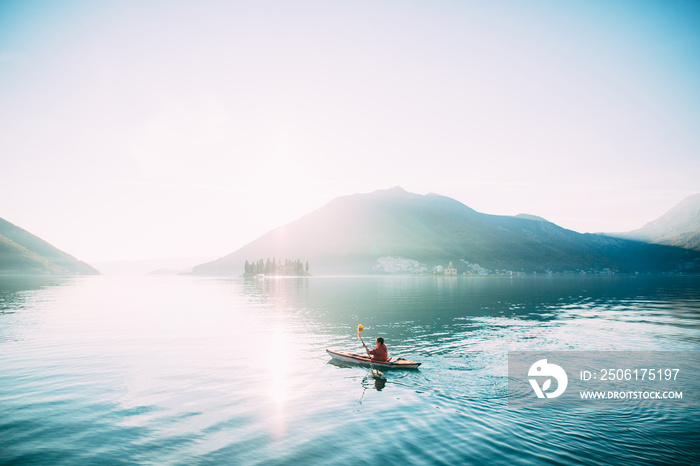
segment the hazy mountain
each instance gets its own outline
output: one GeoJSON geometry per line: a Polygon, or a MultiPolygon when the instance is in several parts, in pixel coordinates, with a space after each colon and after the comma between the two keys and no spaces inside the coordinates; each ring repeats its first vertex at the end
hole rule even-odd
{"type": "Polygon", "coordinates": [[[57,249],[41,239],[7,221],[0,219],[0,274],[33,274],[72,275],[76,274],[87,275],[100,274],[97,270],[85,263],[78,260],[66,253],[57,249]]]}
{"type": "Polygon", "coordinates": [[[394,272],[404,266],[406,271],[432,270],[433,265],[453,263],[459,272],[507,270],[528,272],[561,271],[599,271],[607,268],[623,272],[674,271],[700,267],[700,254],[692,251],[593,234],[582,234],[562,228],[541,218],[527,215],[517,217],[489,215],[477,212],[456,200],[435,194],[421,195],[409,193],[400,188],[336,198],[323,207],[289,224],[273,230],[229,255],[194,268],[193,273],[205,275],[241,275],[245,260],[253,261],[262,258],[297,258],[310,263],[311,274],[375,273],[385,271],[382,264],[390,263],[394,272]]]}
{"type": "Polygon", "coordinates": [[[615,234],[616,236],[654,243],[676,246],[700,251],[700,194],[695,194],[685,199],[659,218],[646,224],[640,229],[625,233],[615,234]]]}
{"type": "Polygon", "coordinates": [[[213,259],[208,257],[189,258],[184,257],[182,258],[148,259],[138,260],[104,261],[92,263],[105,275],[148,275],[169,274],[173,275],[190,273],[194,266],[213,259]]]}

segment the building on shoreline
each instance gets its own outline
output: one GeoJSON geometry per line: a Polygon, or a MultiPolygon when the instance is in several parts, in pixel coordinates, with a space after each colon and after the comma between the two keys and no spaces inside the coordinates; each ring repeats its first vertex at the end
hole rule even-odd
{"type": "Polygon", "coordinates": [[[443,265],[439,265],[435,267],[434,272],[435,275],[456,276],[457,274],[457,269],[453,266],[452,262],[449,262],[449,265],[446,267],[441,266],[443,265]]]}

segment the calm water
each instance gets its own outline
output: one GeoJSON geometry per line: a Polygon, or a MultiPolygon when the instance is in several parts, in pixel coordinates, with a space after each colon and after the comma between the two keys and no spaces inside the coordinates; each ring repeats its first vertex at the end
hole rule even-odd
{"type": "Polygon", "coordinates": [[[561,277],[545,278],[319,277],[255,281],[207,279],[188,277],[101,277],[84,278],[0,279],[0,463],[35,464],[145,463],[172,464],[495,464],[691,464],[700,462],[700,409],[641,409],[624,403],[616,410],[545,412],[507,409],[507,350],[700,350],[700,279],[684,277],[561,277]],[[424,362],[419,371],[387,373],[387,384],[377,386],[362,368],[330,364],[325,348],[361,350],[356,335],[357,323],[364,324],[366,341],[383,334],[391,352],[424,362]]]}

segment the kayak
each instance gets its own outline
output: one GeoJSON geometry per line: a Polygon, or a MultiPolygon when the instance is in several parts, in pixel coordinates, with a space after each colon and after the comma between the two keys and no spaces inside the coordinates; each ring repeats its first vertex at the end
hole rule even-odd
{"type": "MultiPolygon", "coordinates": [[[[398,357],[392,357],[383,362],[372,361],[371,365],[378,368],[387,369],[416,369],[422,363],[398,357]]],[[[361,354],[342,351],[336,351],[327,349],[327,352],[333,359],[349,363],[357,364],[365,366],[370,366],[370,358],[365,354],[361,354]]]]}

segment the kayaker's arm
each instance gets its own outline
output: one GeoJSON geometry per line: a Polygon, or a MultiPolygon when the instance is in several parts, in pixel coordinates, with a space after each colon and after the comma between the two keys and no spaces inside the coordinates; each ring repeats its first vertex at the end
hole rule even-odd
{"type": "Polygon", "coordinates": [[[363,326],[360,326],[360,330],[358,332],[358,337],[359,337],[361,342],[367,353],[367,355],[371,357],[371,354],[363,340],[360,333],[361,331],[361,327],[363,326]]]}
{"type": "Polygon", "coordinates": [[[363,341],[362,343],[366,351],[368,356],[371,358],[371,353],[370,351],[364,343],[363,341]]]}

